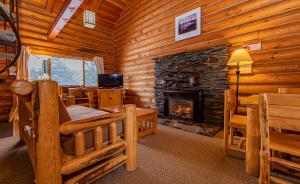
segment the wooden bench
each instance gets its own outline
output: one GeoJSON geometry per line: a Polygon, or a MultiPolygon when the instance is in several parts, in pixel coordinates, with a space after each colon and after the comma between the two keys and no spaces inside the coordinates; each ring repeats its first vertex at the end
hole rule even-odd
{"type": "MultiPolygon", "coordinates": [[[[157,129],[157,111],[152,109],[148,109],[136,107],[136,114],[138,125],[138,137],[142,137],[147,135],[156,133],[157,129]]],[[[109,112],[118,112],[122,111],[123,106],[113,106],[109,107],[104,107],[100,109],[109,112]]]]}

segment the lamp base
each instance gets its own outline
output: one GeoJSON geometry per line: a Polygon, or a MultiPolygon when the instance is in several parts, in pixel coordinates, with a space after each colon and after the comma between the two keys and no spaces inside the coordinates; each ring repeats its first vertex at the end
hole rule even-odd
{"type": "Polygon", "coordinates": [[[235,112],[237,115],[238,111],[238,102],[239,88],[239,82],[240,70],[239,65],[237,65],[236,74],[236,96],[235,94],[236,98],[236,104],[235,102],[236,107],[235,112]]]}

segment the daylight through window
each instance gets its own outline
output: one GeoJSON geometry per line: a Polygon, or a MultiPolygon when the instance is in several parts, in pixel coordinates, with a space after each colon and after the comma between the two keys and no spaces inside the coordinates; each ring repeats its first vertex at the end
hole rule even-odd
{"type": "Polygon", "coordinates": [[[50,59],[51,63],[51,79],[57,81],[59,85],[74,85],[97,86],[97,69],[95,63],[92,61],[74,59],[54,57],[39,55],[31,54],[28,65],[29,80],[37,80],[42,78],[43,72],[43,61],[50,59]]]}

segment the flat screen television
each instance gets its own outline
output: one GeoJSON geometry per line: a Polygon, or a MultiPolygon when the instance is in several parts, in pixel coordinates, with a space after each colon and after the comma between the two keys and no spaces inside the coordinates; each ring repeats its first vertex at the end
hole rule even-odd
{"type": "Polygon", "coordinates": [[[98,85],[99,87],[108,88],[108,87],[111,88],[122,88],[123,86],[123,75],[121,74],[98,74],[98,85]]]}

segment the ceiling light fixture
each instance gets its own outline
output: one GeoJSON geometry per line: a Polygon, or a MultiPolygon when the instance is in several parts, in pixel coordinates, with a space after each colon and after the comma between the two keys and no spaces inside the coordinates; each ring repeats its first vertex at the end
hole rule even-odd
{"type": "Polygon", "coordinates": [[[88,28],[93,28],[91,29],[95,28],[96,24],[96,16],[95,12],[90,11],[88,10],[84,10],[84,16],[83,20],[84,22],[84,26],[88,28]]]}

